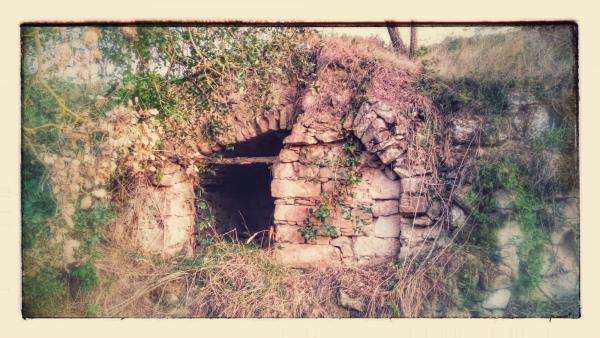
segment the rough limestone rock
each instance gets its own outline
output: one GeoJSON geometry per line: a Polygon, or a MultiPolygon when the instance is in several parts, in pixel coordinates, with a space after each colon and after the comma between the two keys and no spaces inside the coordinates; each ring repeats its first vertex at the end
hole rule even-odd
{"type": "Polygon", "coordinates": [[[308,217],[308,212],[309,208],[308,206],[288,205],[276,204],[274,212],[274,221],[285,221],[290,222],[297,223],[301,224],[304,220],[304,219],[308,217]]]}
{"type": "Polygon", "coordinates": [[[320,196],[321,191],[321,187],[320,183],[316,183],[302,180],[293,181],[291,180],[273,179],[271,185],[271,192],[273,197],[281,198],[290,197],[311,197],[316,198],[320,196]]]}
{"type": "Polygon", "coordinates": [[[459,228],[463,227],[466,223],[467,221],[467,217],[464,212],[460,207],[454,206],[451,209],[452,228],[459,228]]]}
{"type": "Polygon", "coordinates": [[[299,160],[299,156],[298,152],[295,151],[290,149],[282,149],[280,153],[279,154],[279,161],[287,163],[288,162],[294,162],[299,160]]]}
{"type": "Polygon", "coordinates": [[[279,225],[276,232],[276,241],[282,243],[295,243],[299,244],[304,243],[304,239],[300,233],[301,228],[297,226],[279,225]]]}
{"type": "Polygon", "coordinates": [[[407,193],[422,194],[428,192],[427,181],[427,177],[408,177],[400,179],[401,185],[401,189],[403,193],[407,193]]]}
{"type": "Polygon", "coordinates": [[[342,254],[342,257],[352,257],[354,254],[352,247],[352,242],[350,238],[345,236],[341,236],[331,240],[330,244],[340,249],[342,254]]]}
{"type": "Polygon", "coordinates": [[[482,304],[483,308],[492,310],[495,309],[502,309],[502,310],[506,308],[510,300],[511,295],[511,291],[508,289],[501,289],[497,290],[490,294],[482,304]]]}
{"type": "Polygon", "coordinates": [[[390,216],[382,216],[378,218],[374,225],[374,233],[376,237],[383,238],[395,238],[399,236],[401,228],[401,217],[398,215],[394,215],[390,216]]]}
{"type": "Polygon", "coordinates": [[[329,266],[341,264],[341,255],[340,250],[332,246],[328,245],[291,244],[282,244],[280,248],[276,252],[276,258],[280,263],[291,267],[300,268],[318,268],[324,266],[323,262],[327,262],[329,266]]]}
{"type": "Polygon", "coordinates": [[[382,256],[389,257],[393,256],[397,254],[399,250],[400,244],[398,240],[394,238],[387,238],[365,237],[354,237],[354,251],[356,256],[382,256]]]}
{"type": "Polygon", "coordinates": [[[373,204],[372,208],[372,212],[374,217],[394,215],[399,213],[399,200],[376,200],[373,204]]]}
{"type": "Polygon", "coordinates": [[[463,144],[471,142],[479,128],[480,122],[473,119],[465,118],[454,118],[450,123],[450,130],[452,137],[453,142],[456,144],[463,144]]]}
{"type": "Polygon", "coordinates": [[[426,213],[428,206],[428,202],[426,197],[421,195],[421,196],[410,195],[405,193],[402,193],[400,199],[400,204],[399,206],[401,214],[408,216],[416,215],[426,213]]]}
{"type": "Polygon", "coordinates": [[[354,298],[350,297],[346,292],[341,289],[338,289],[338,294],[337,296],[339,305],[350,310],[361,312],[365,311],[366,307],[365,303],[361,300],[354,298]]]}
{"type": "Polygon", "coordinates": [[[370,168],[370,169],[363,174],[363,180],[367,181],[370,186],[371,196],[374,199],[396,199],[400,197],[400,182],[398,181],[391,180],[380,170],[370,168]]]}
{"type": "Polygon", "coordinates": [[[511,275],[514,279],[518,274],[519,265],[518,246],[519,241],[522,239],[522,233],[519,224],[513,221],[509,221],[502,226],[498,231],[497,236],[498,245],[502,264],[501,267],[508,270],[506,272],[511,275]]]}

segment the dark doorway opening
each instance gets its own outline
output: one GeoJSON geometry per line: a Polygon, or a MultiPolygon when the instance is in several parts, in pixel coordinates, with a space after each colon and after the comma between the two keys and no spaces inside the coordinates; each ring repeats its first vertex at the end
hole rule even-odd
{"type": "Polygon", "coordinates": [[[273,222],[274,202],[270,189],[272,177],[271,172],[271,159],[278,155],[283,145],[283,140],[288,132],[274,131],[258,136],[247,141],[235,144],[233,148],[220,154],[223,158],[231,160],[225,164],[221,163],[212,165],[212,172],[202,176],[200,184],[204,193],[203,199],[208,203],[214,222],[215,230],[220,234],[226,234],[244,241],[254,235],[255,243],[267,244],[268,231],[273,222]]]}

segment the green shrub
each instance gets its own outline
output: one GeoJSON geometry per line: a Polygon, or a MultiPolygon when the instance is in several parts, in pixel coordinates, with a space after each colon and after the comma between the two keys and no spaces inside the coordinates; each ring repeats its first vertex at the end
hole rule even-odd
{"type": "Polygon", "coordinates": [[[28,151],[24,151],[22,161],[22,178],[21,185],[22,193],[21,197],[22,207],[22,249],[28,250],[34,247],[40,240],[45,241],[50,237],[51,232],[47,222],[56,213],[56,204],[49,186],[45,179],[46,171],[43,165],[28,151]]]}
{"type": "Polygon", "coordinates": [[[71,271],[71,277],[74,279],[80,291],[87,292],[95,288],[98,284],[98,278],[96,269],[92,261],[88,261],[71,271]]]}
{"type": "Polygon", "coordinates": [[[23,306],[22,313],[24,317],[52,317],[60,314],[61,305],[66,295],[64,276],[58,269],[46,266],[32,276],[23,275],[23,306]]]}

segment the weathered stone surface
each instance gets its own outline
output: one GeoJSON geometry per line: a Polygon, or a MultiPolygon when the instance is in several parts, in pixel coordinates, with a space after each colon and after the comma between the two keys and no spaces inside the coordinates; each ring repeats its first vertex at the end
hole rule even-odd
{"type": "Polygon", "coordinates": [[[501,289],[496,291],[495,291],[489,295],[487,299],[482,303],[482,307],[488,309],[505,309],[510,301],[511,293],[510,289],[501,289]]]}
{"type": "Polygon", "coordinates": [[[452,222],[451,226],[454,228],[459,228],[465,225],[467,221],[467,217],[464,212],[460,207],[454,206],[451,209],[451,216],[452,222]]]}
{"type": "Polygon", "coordinates": [[[84,210],[89,209],[92,205],[92,200],[91,196],[87,195],[83,197],[80,203],[80,208],[84,210]]]}
{"type": "Polygon", "coordinates": [[[279,160],[282,162],[293,162],[298,161],[299,157],[299,153],[295,151],[290,149],[282,149],[280,153],[279,154],[279,160]]]}
{"type": "Polygon", "coordinates": [[[298,226],[281,225],[277,225],[276,230],[276,241],[282,243],[295,243],[299,244],[304,243],[304,239],[301,234],[300,229],[302,229],[298,226]]]}
{"type": "Polygon", "coordinates": [[[441,216],[443,211],[441,201],[438,199],[432,199],[431,203],[427,212],[427,216],[432,219],[434,220],[440,217],[441,216]]]}
{"type": "Polygon", "coordinates": [[[396,255],[399,251],[400,243],[398,239],[392,238],[363,237],[362,237],[353,238],[354,244],[353,246],[355,255],[359,257],[366,256],[382,256],[387,257],[396,255]]]}
{"type": "Polygon", "coordinates": [[[384,121],[378,118],[373,120],[371,124],[364,134],[360,137],[361,141],[365,147],[369,151],[373,151],[376,145],[385,141],[389,139],[391,135],[384,121]]]}
{"type": "Polygon", "coordinates": [[[307,216],[308,218],[308,211],[309,207],[307,206],[287,205],[275,204],[274,219],[276,221],[286,221],[291,222],[302,223],[307,216]]]}
{"type": "Polygon", "coordinates": [[[362,300],[350,297],[348,294],[341,289],[338,289],[338,294],[337,296],[339,305],[350,310],[352,310],[361,312],[365,311],[366,307],[365,303],[362,300]]]}
{"type": "Polygon", "coordinates": [[[529,120],[527,124],[528,130],[528,136],[533,139],[543,136],[544,132],[550,128],[550,115],[548,111],[545,106],[541,105],[533,105],[529,110],[529,120]]]}
{"type": "Polygon", "coordinates": [[[305,178],[314,179],[318,177],[319,175],[319,167],[315,166],[305,165],[298,163],[294,163],[293,166],[299,178],[305,178]]]}
{"type": "Polygon", "coordinates": [[[399,158],[394,162],[393,167],[394,172],[401,178],[411,177],[418,176],[422,176],[431,173],[431,170],[422,166],[408,164],[406,158],[399,158]]]}
{"type": "Polygon", "coordinates": [[[328,266],[333,266],[341,264],[341,255],[340,250],[330,245],[289,244],[283,244],[276,251],[276,259],[282,264],[297,268],[320,268],[328,266]]]}
{"type": "Polygon", "coordinates": [[[568,272],[566,273],[558,273],[550,276],[546,276],[541,280],[540,284],[540,288],[547,294],[552,297],[556,299],[561,297],[577,295],[579,292],[579,274],[575,272],[568,272]]]}
{"type": "Polygon", "coordinates": [[[395,145],[392,145],[377,153],[381,161],[385,164],[389,164],[391,163],[400,157],[404,154],[406,149],[395,145]]]}
{"type": "Polygon", "coordinates": [[[335,174],[332,169],[331,167],[320,167],[319,172],[319,177],[324,178],[334,178],[335,174]]]}
{"type": "Polygon", "coordinates": [[[81,244],[79,241],[72,239],[68,239],[64,242],[63,249],[63,263],[67,265],[70,264],[74,263],[77,261],[76,254],[81,244]]]}
{"type": "Polygon", "coordinates": [[[271,183],[271,193],[273,197],[319,197],[321,190],[321,184],[302,180],[293,181],[291,180],[273,179],[271,183]]]}
{"type": "Polygon", "coordinates": [[[465,143],[469,143],[474,137],[479,127],[480,123],[476,120],[464,118],[454,118],[450,123],[450,129],[452,134],[452,138],[453,142],[458,144],[465,143]]]}
{"type": "Polygon", "coordinates": [[[437,226],[431,227],[426,228],[413,226],[411,223],[407,223],[401,222],[401,238],[404,244],[410,247],[418,245],[430,240],[434,240],[440,237],[441,228],[437,226]]]}
{"type": "Polygon", "coordinates": [[[308,134],[308,132],[306,128],[300,125],[296,125],[292,130],[291,134],[284,139],[283,143],[293,145],[308,145],[315,144],[318,142],[314,136],[308,134]]]}
{"type": "Polygon", "coordinates": [[[424,215],[425,216],[420,216],[412,218],[413,217],[405,218],[404,217],[403,222],[409,224],[413,225],[417,227],[426,227],[431,226],[433,222],[428,216],[424,215]]]}
{"type": "Polygon", "coordinates": [[[507,209],[511,207],[511,206],[514,201],[515,197],[506,191],[504,190],[498,190],[493,193],[493,197],[496,202],[497,207],[500,209],[507,209]]]}
{"type": "Polygon", "coordinates": [[[377,217],[382,216],[387,216],[399,213],[399,200],[377,200],[373,202],[372,210],[373,216],[377,217]]]}
{"type": "Polygon", "coordinates": [[[518,245],[522,238],[522,233],[519,224],[513,221],[509,221],[502,226],[498,231],[497,236],[497,241],[501,258],[502,266],[506,268],[507,272],[514,278],[518,275],[519,264],[518,245]]]}
{"type": "Polygon", "coordinates": [[[422,196],[416,196],[403,193],[400,198],[400,213],[405,215],[409,215],[422,214],[426,212],[428,207],[428,202],[426,196],[420,195],[422,196]]]}
{"type": "Polygon", "coordinates": [[[505,274],[500,274],[494,278],[490,286],[491,291],[492,290],[496,290],[500,289],[509,288],[512,286],[511,277],[505,274]]]}
{"type": "Polygon", "coordinates": [[[368,183],[370,187],[371,197],[374,199],[394,199],[399,198],[400,194],[400,183],[398,180],[394,181],[389,179],[381,170],[370,168],[363,173],[363,179],[368,183]]]}
{"type": "Polygon", "coordinates": [[[411,193],[422,194],[427,192],[427,182],[430,177],[408,177],[400,179],[401,185],[401,191],[404,193],[411,193]]]}
{"type": "Polygon", "coordinates": [[[387,123],[390,124],[394,124],[396,121],[396,117],[397,113],[394,111],[388,106],[384,104],[380,103],[376,104],[373,108],[375,112],[375,113],[387,123]]]}
{"type": "Polygon", "coordinates": [[[159,170],[160,176],[159,174],[159,179],[156,183],[157,186],[169,186],[188,180],[185,174],[185,170],[180,166],[176,164],[172,163],[167,163],[164,167],[159,170]]]}
{"type": "Polygon", "coordinates": [[[273,177],[277,179],[281,179],[294,178],[296,177],[296,173],[294,169],[294,165],[291,163],[277,163],[277,162],[273,164],[272,169],[273,177]]]}
{"type": "Polygon", "coordinates": [[[319,141],[325,143],[329,143],[339,141],[343,139],[343,137],[339,131],[329,130],[324,132],[315,134],[315,138],[319,141]]]}
{"type": "Polygon", "coordinates": [[[353,127],[354,133],[358,138],[362,138],[363,135],[367,130],[373,121],[377,119],[377,115],[373,112],[364,112],[363,108],[366,105],[361,106],[361,110],[353,122],[353,127]]]}
{"type": "Polygon", "coordinates": [[[331,240],[330,244],[336,247],[337,247],[341,250],[342,256],[343,257],[352,257],[354,254],[352,247],[352,242],[350,238],[345,236],[341,236],[331,240]]]}
{"type": "Polygon", "coordinates": [[[375,222],[374,227],[374,233],[376,237],[387,238],[398,237],[400,233],[401,227],[401,217],[398,215],[394,215],[392,216],[382,216],[378,218],[375,222]]]}
{"type": "Polygon", "coordinates": [[[385,167],[384,172],[385,175],[391,180],[397,180],[398,178],[398,177],[393,171],[390,167],[385,167]]]}

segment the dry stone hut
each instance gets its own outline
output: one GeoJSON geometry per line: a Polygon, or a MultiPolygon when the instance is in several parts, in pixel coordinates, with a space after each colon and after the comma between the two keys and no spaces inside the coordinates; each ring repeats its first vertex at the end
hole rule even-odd
{"type": "Polygon", "coordinates": [[[429,100],[415,92],[413,83],[419,71],[418,67],[407,59],[395,55],[375,43],[355,44],[350,40],[336,39],[319,47],[313,83],[301,87],[294,84],[281,85],[282,98],[279,111],[262,111],[250,117],[247,111],[231,112],[232,137],[210,147],[199,141],[197,147],[202,154],[220,153],[224,158],[213,166],[216,174],[190,178],[183,166],[173,163],[164,168],[160,180],[138,196],[147,205],[152,195],[164,202],[150,215],[140,215],[140,232],[143,245],[151,251],[172,254],[179,252],[191,243],[195,224],[194,185],[199,185],[207,201],[215,211],[217,232],[228,233],[235,229],[238,236],[270,233],[278,259],[287,264],[300,267],[347,264],[365,264],[410,254],[431,240],[443,237],[442,229],[436,222],[441,214],[440,204],[435,198],[436,170],[434,130],[438,117],[429,100]],[[230,151],[218,151],[225,148],[234,148],[230,151]]]}

